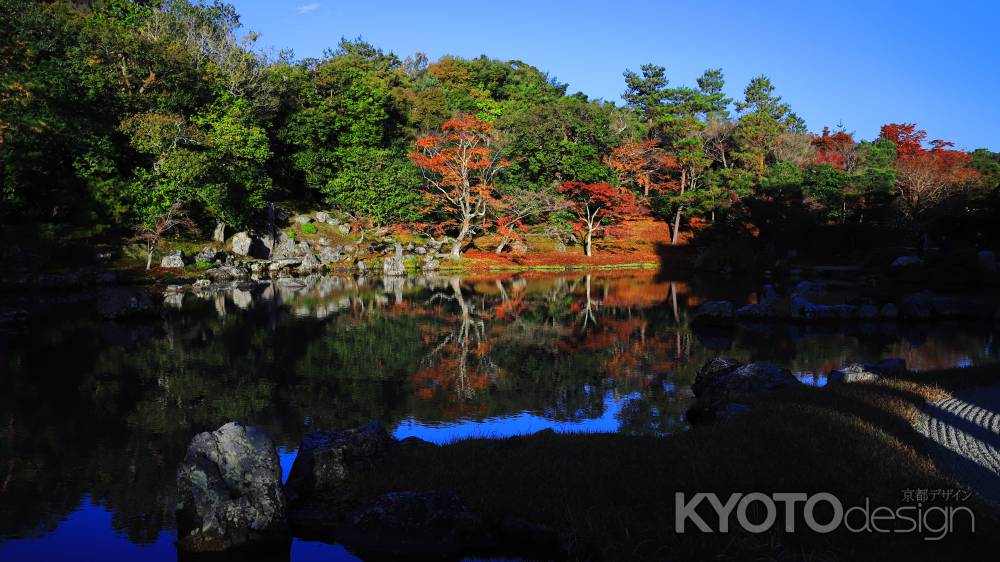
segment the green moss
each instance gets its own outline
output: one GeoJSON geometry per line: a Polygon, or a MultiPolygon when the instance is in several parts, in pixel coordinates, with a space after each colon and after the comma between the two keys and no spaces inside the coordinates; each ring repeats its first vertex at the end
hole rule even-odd
{"type": "Polygon", "coordinates": [[[314,224],[310,223],[306,223],[301,225],[301,231],[305,234],[316,234],[318,231],[318,227],[314,224]]]}

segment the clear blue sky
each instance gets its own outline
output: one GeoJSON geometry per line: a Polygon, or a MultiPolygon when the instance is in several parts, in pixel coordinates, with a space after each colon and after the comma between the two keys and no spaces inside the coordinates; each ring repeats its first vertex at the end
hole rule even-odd
{"type": "Polygon", "coordinates": [[[863,140],[875,137],[881,124],[889,122],[915,122],[933,138],[952,140],[962,149],[985,147],[1000,152],[1000,0],[910,1],[872,0],[811,1],[727,0],[701,1],[508,1],[233,0],[247,28],[260,32],[263,45],[294,50],[296,57],[317,57],[344,37],[360,37],[401,57],[421,50],[434,59],[444,54],[523,60],[569,84],[569,91],[619,102],[623,87],[622,70],[650,62],[665,66],[672,84],[692,84],[705,68],[722,67],[730,96],[738,98],[749,79],[761,73],[770,76],[784,98],[815,132],[841,122],[863,140]]]}

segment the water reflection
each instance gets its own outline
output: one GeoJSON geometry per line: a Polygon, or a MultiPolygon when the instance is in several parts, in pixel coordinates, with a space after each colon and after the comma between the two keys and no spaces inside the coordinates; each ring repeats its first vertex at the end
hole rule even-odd
{"type": "MultiPolygon", "coordinates": [[[[159,317],[116,322],[99,320],[87,304],[67,305],[33,316],[29,332],[0,341],[0,542],[0,559],[90,558],[98,544],[104,558],[172,559],[173,493],[175,469],[191,436],[235,418],[267,429],[282,448],[282,462],[288,465],[303,434],[313,428],[346,428],[379,417],[400,437],[413,435],[439,443],[470,436],[503,436],[547,429],[667,434],[684,429],[693,373],[709,358],[722,352],[744,360],[766,360],[787,366],[807,383],[823,385],[826,373],[849,360],[869,361],[901,355],[917,370],[996,361],[995,335],[990,327],[961,325],[911,326],[872,323],[843,326],[749,325],[697,332],[688,325],[689,312],[702,301],[720,298],[748,301],[753,289],[669,280],[651,272],[604,272],[588,274],[530,274],[458,278],[445,276],[385,279],[315,276],[268,283],[246,283],[225,291],[170,296],[159,317]],[[86,548],[71,546],[85,537],[86,548]]],[[[295,543],[292,559],[306,559],[319,546],[295,543]]]]}

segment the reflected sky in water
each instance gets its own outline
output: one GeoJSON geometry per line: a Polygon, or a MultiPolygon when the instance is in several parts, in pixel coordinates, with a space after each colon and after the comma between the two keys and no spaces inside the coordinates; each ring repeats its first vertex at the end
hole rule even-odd
{"type": "MultiPolygon", "coordinates": [[[[440,444],[471,437],[504,437],[550,429],[560,432],[614,432],[665,435],[686,429],[684,413],[691,400],[690,385],[699,366],[719,354],[789,367],[806,384],[824,386],[827,373],[848,361],[902,357],[917,370],[997,362],[996,326],[963,324],[907,325],[892,323],[833,325],[752,324],[695,331],[688,320],[700,302],[722,298],[752,303],[757,288],[732,282],[674,281],[655,271],[380,279],[318,276],[270,283],[248,283],[227,291],[169,296],[159,314],[114,322],[100,319],[87,299],[33,312],[28,333],[0,336],[0,537],[0,560],[117,560],[173,560],[175,471],[193,434],[236,420],[262,427],[274,437],[286,476],[303,435],[313,429],[343,429],[381,418],[398,438],[413,436],[440,444]]],[[[333,545],[294,541],[291,560],[350,559],[350,554],[333,545]]]]}

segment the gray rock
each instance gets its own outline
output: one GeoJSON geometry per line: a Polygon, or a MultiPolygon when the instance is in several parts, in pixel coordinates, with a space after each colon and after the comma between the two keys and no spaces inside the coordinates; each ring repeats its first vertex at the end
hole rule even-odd
{"type": "Polygon", "coordinates": [[[694,314],[692,321],[697,324],[724,324],[732,322],[734,318],[734,306],[732,302],[728,301],[709,301],[700,305],[694,314]]]}
{"type": "Polygon", "coordinates": [[[374,421],[362,427],[344,431],[312,431],[304,437],[288,477],[286,488],[290,501],[315,498],[317,494],[334,495],[342,491],[344,483],[357,473],[370,467],[388,448],[394,441],[380,422],[374,421]]]}
{"type": "Polygon", "coordinates": [[[333,217],[332,217],[327,220],[327,224],[331,226],[337,226],[341,224],[341,223],[340,219],[333,217]]]}
{"type": "Polygon", "coordinates": [[[857,363],[850,363],[837,370],[831,371],[827,378],[830,384],[864,382],[876,380],[884,376],[902,374],[906,372],[906,361],[901,358],[890,358],[882,360],[875,364],[857,363]]]}
{"type": "Polygon", "coordinates": [[[324,237],[320,237],[318,240],[318,244],[322,246],[327,246],[330,244],[330,240],[328,238],[324,237]]]}
{"type": "Polygon", "coordinates": [[[218,259],[220,252],[215,248],[206,246],[197,253],[194,258],[195,262],[206,262],[210,263],[215,261],[218,259]]]}
{"type": "Polygon", "coordinates": [[[226,224],[223,222],[218,222],[213,232],[212,241],[220,243],[225,243],[226,224]]]}
{"type": "Polygon", "coordinates": [[[195,281],[192,286],[194,290],[199,291],[203,291],[209,288],[213,283],[208,279],[200,279],[195,281]]]}
{"type": "Polygon", "coordinates": [[[310,217],[305,215],[298,215],[293,218],[294,223],[303,224],[310,223],[314,220],[310,217]]]}
{"type": "Polygon", "coordinates": [[[426,254],[428,252],[427,251],[426,247],[422,245],[419,245],[415,247],[414,251],[418,256],[422,256],[426,254]]]}
{"type": "Polygon", "coordinates": [[[346,235],[350,232],[351,229],[349,225],[341,224],[337,226],[338,230],[341,234],[346,235]]]}
{"type": "Polygon", "coordinates": [[[298,268],[300,273],[309,273],[321,266],[321,262],[311,253],[306,253],[302,259],[298,268]]]}
{"type": "Polygon", "coordinates": [[[246,232],[239,232],[232,237],[231,244],[231,249],[234,254],[242,256],[248,256],[250,252],[253,240],[251,236],[246,232]]]}
{"type": "Polygon", "coordinates": [[[376,498],[360,509],[350,514],[342,527],[337,530],[337,540],[362,557],[379,559],[404,557],[411,558],[454,558],[495,549],[496,542],[481,519],[454,493],[442,491],[406,491],[386,494],[376,498]]]}
{"type": "Polygon", "coordinates": [[[565,253],[567,250],[567,245],[562,242],[557,242],[554,247],[554,250],[559,253],[565,253]]]}
{"type": "Polygon", "coordinates": [[[363,273],[367,271],[367,266],[363,260],[358,260],[355,265],[359,272],[363,273]]]}
{"type": "Polygon", "coordinates": [[[764,363],[751,363],[743,365],[733,359],[725,358],[716,358],[706,364],[698,373],[692,388],[697,398],[696,408],[715,413],[726,404],[741,404],[754,396],[787,387],[801,384],[788,370],[764,363]]]}
{"type": "Polygon", "coordinates": [[[341,256],[339,251],[335,248],[325,247],[320,250],[319,255],[319,260],[324,264],[330,264],[335,263],[339,261],[341,256]]]}
{"type": "Polygon", "coordinates": [[[780,300],[777,295],[776,291],[772,285],[764,285],[759,296],[758,303],[744,305],[736,310],[736,315],[738,318],[751,320],[763,320],[779,318],[787,316],[787,311],[782,309],[780,300]]]}
{"type": "Polygon", "coordinates": [[[171,308],[178,309],[183,309],[184,293],[172,292],[164,295],[164,299],[163,302],[164,306],[171,308]]]}
{"type": "Polygon", "coordinates": [[[179,250],[166,255],[161,259],[160,267],[165,268],[182,268],[186,266],[188,260],[183,252],[179,250]]]}
{"type": "Polygon", "coordinates": [[[383,265],[384,275],[389,276],[405,276],[407,272],[405,266],[402,246],[397,242],[395,245],[395,254],[384,259],[383,265]]]}
{"type": "Polygon", "coordinates": [[[287,510],[285,497],[281,485],[281,470],[274,444],[265,432],[230,421],[215,431],[198,434],[191,442],[177,475],[178,497],[177,509],[178,549],[189,552],[217,552],[238,548],[288,542],[287,510]]]}
{"type": "Polygon", "coordinates": [[[320,211],[315,213],[315,217],[316,221],[323,223],[327,222],[329,219],[329,213],[322,211],[320,211]]]}
{"type": "Polygon", "coordinates": [[[848,304],[826,305],[819,305],[808,301],[801,296],[797,296],[792,299],[790,310],[790,315],[794,318],[799,318],[811,321],[838,321],[855,319],[858,315],[857,307],[848,304]]]}
{"type": "Polygon", "coordinates": [[[899,256],[891,263],[891,267],[896,268],[906,267],[921,266],[924,264],[924,258],[917,256],[899,256]]]}
{"type": "Polygon", "coordinates": [[[219,266],[205,271],[204,275],[216,283],[220,283],[245,279],[248,277],[248,273],[243,269],[239,267],[230,265],[219,266]]]}
{"type": "Polygon", "coordinates": [[[148,294],[144,290],[124,287],[116,287],[114,288],[105,288],[98,291],[96,304],[98,313],[105,319],[113,319],[146,312],[152,310],[152,302],[148,294]]]}
{"type": "Polygon", "coordinates": [[[302,253],[299,246],[296,244],[295,240],[283,232],[281,232],[278,237],[270,256],[271,259],[284,259],[300,257],[302,253]]]}

